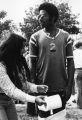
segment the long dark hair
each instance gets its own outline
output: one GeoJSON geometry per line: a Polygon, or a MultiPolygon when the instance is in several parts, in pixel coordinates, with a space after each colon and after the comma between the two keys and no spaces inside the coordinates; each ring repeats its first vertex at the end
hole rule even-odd
{"type": "Polygon", "coordinates": [[[28,78],[26,79],[30,79],[29,67],[28,69],[28,67],[25,59],[21,53],[22,47],[23,49],[23,43],[27,40],[21,36],[20,36],[16,34],[12,33],[13,34],[10,34],[9,38],[5,41],[4,41],[0,47],[0,60],[5,66],[7,70],[7,74],[8,74],[11,80],[18,88],[22,88],[22,83],[19,76],[19,72],[21,72],[22,65],[25,69],[26,73],[26,74],[28,78]]]}

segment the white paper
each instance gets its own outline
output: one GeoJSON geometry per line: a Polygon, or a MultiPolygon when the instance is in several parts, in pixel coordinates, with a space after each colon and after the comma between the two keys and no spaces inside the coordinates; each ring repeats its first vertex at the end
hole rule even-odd
{"type": "Polygon", "coordinates": [[[56,109],[62,107],[62,102],[60,97],[57,93],[57,95],[49,96],[45,96],[45,102],[48,104],[45,106],[46,105],[38,106],[39,110],[46,111],[53,110],[51,109],[56,109]]]}

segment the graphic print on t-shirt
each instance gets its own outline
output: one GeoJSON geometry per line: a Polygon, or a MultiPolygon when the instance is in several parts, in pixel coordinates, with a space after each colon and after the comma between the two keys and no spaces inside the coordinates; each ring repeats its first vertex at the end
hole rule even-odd
{"type": "Polygon", "coordinates": [[[56,51],[56,47],[55,43],[50,43],[50,50],[51,52],[55,52],[56,51]]]}

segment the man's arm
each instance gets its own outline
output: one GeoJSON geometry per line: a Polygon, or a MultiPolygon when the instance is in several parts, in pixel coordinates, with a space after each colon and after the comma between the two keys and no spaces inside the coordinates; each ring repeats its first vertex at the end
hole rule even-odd
{"type": "Polygon", "coordinates": [[[36,58],[31,57],[29,61],[30,71],[30,78],[32,83],[36,83],[36,58]]]}
{"type": "Polygon", "coordinates": [[[37,43],[35,38],[33,37],[30,38],[29,47],[29,64],[30,72],[30,76],[31,82],[36,83],[36,68],[37,60],[38,52],[37,54],[38,48],[37,43]]]}
{"type": "Polygon", "coordinates": [[[67,60],[67,69],[68,79],[68,83],[66,89],[66,101],[68,101],[71,95],[72,91],[73,82],[74,78],[74,62],[72,58],[68,59],[67,60]]]}
{"type": "Polygon", "coordinates": [[[70,38],[68,38],[66,49],[67,61],[67,71],[68,79],[68,83],[66,89],[66,101],[68,101],[71,95],[72,91],[73,82],[74,78],[74,73],[75,69],[74,66],[73,53],[72,43],[72,39],[70,38]]]}

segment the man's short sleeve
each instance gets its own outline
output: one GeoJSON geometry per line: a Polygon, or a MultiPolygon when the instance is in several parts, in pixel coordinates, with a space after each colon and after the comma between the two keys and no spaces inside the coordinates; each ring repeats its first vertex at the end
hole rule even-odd
{"type": "Polygon", "coordinates": [[[73,41],[71,37],[69,37],[67,38],[66,47],[66,57],[69,58],[73,58],[73,52],[72,43],[73,41]]]}
{"type": "Polygon", "coordinates": [[[29,43],[29,57],[37,57],[38,55],[38,46],[36,38],[33,36],[31,36],[29,43]]]}

